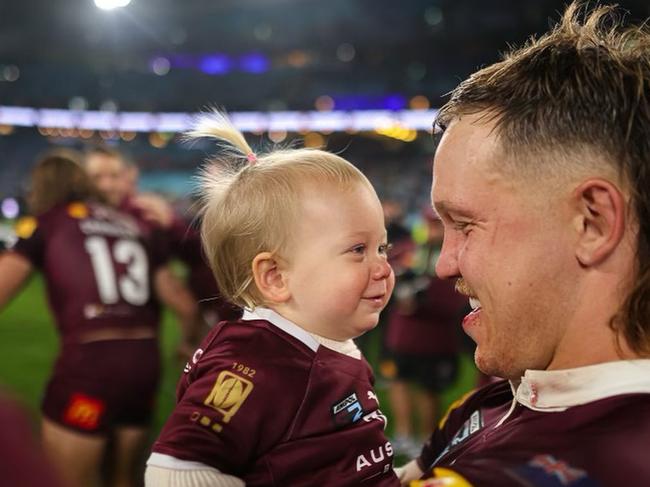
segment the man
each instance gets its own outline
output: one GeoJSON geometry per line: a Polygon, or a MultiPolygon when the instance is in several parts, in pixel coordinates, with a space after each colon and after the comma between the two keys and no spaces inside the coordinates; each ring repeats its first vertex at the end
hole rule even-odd
{"type": "MultiPolygon", "coordinates": [[[[121,153],[113,149],[102,147],[94,147],[86,153],[85,166],[94,183],[106,197],[110,203],[152,226],[160,235],[169,253],[183,262],[187,268],[187,277],[185,283],[198,306],[198,312],[203,323],[211,326],[222,320],[235,320],[241,317],[243,310],[226,301],[222,296],[210,269],[202,253],[200,238],[197,228],[176,213],[171,205],[163,198],[153,193],[137,193],[139,171],[137,166],[124,158],[121,153]]],[[[206,330],[193,330],[191,343],[182,343],[178,351],[182,355],[193,354],[195,342],[206,330]]],[[[176,279],[171,289],[180,284],[176,279]]]]}
{"type": "Polygon", "coordinates": [[[139,485],[139,462],[146,443],[159,379],[158,336],[160,299],[165,302],[189,302],[188,309],[195,307],[188,293],[171,293],[166,285],[166,255],[160,253],[149,231],[132,217],[105,204],[78,161],[75,152],[58,150],[47,154],[38,161],[32,173],[28,202],[33,217],[27,217],[17,231],[19,238],[14,247],[0,255],[0,310],[20,289],[23,283],[38,269],[43,273],[49,304],[59,332],[61,346],[43,397],[41,435],[45,453],[68,485],[83,487],[94,484],[100,472],[105,452],[111,446],[114,460],[108,472],[113,486],[128,487],[139,485]]]}
{"type": "MultiPolygon", "coordinates": [[[[84,158],[84,168],[96,187],[110,205],[132,216],[149,228],[160,252],[169,256],[174,253],[175,238],[168,229],[172,224],[174,216],[171,206],[160,197],[153,195],[142,197],[136,195],[138,171],[137,167],[126,159],[119,151],[107,147],[96,146],[87,151],[84,158]]],[[[179,353],[188,358],[203,334],[197,299],[167,266],[160,274],[160,286],[161,300],[172,309],[178,320],[183,332],[183,340],[179,347],[179,353]]],[[[181,235],[184,231],[178,231],[181,235]]]]}
{"type": "Polygon", "coordinates": [[[507,379],[480,389],[451,410],[426,443],[419,458],[398,471],[403,485],[422,475],[434,478],[419,485],[540,486],[650,486],[650,463],[646,454],[650,437],[650,101],[650,35],[647,28],[622,29],[612,7],[597,7],[580,23],[580,7],[572,3],[559,25],[546,35],[507,55],[504,60],[479,71],[458,86],[438,117],[444,133],[434,161],[432,201],[445,226],[444,244],[436,267],[438,276],[457,280],[457,290],[469,297],[473,312],[464,319],[463,328],[476,343],[475,362],[484,373],[507,379]]]}

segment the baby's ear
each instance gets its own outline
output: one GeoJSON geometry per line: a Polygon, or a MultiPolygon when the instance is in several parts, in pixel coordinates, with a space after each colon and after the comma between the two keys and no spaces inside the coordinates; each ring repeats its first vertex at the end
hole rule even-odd
{"type": "Polygon", "coordinates": [[[255,283],[264,300],[270,303],[283,303],[289,300],[291,296],[283,271],[282,261],[277,256],[270,252],[261,252],[254,257],[252,264],[252,272],[255,283]]]}

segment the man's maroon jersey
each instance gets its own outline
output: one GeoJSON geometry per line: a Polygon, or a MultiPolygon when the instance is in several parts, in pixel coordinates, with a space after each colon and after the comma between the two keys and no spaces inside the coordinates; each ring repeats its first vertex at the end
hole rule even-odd
{"type": "Polygon", "coordinates": [[[372,387],[372,373],[366,361],[342,354],[322,346],[308,333],[270,310],[258,309],[255,314],[245,314],[245,321],[221,323],[210,332],[186,369],[178,387],[178,403],[153,448],[154,455],[165,454],[182,460],[199,462],[243,479],[247,486],[398,486],[399,482],[392,470],[392,447],[384,435],[385,420],[372,387]]]}
{"type": "Polygon", "coordinates": [[[487,386],[472,395],[449,413],[424,447],[417,464],[430,476],[433,468],[454,470],[473,485],[491,487],[512,486],[631,487],[650,486],[650,359],[607,363],[574,369],[553,371],[528,371],[518,385],[502,381],[487,386]]]}
{"type": "Polygon", "coordinates": [[[80,334],[106,327],[157,327],[159,315],[159,306],[152,294],[152,282],[153,272],[162,262],[149,240],[148,232],[132,217],[100,204],[75,202],[58,206],[38,217],[27,231],[18,231],[20,238],[12,250],[30,260],[34,266],[41,269],[46,280],[49,303],[55,317],[64,345],[76,342],[80,334]]]}

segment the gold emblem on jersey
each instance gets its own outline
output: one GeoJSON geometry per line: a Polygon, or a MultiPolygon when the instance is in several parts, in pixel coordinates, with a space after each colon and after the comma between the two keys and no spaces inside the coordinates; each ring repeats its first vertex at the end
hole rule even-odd
{"type": "Polygon", "coordinates": [[[210,393],[203,403],[223,414],[223,422],[227,424],[237,412],[255,386],[252,382],[224,369],[219,375],[210,393]]]}
{"type": "Polygon", "coordinates": [[[87,217],[89,213],[88,207],[84,203],[78,202],[73,202],[68,205],[67,210],[69,216],[73,218],[79,219],[83,219],[87,217]]]}
{"type": "Polygon", "coordinates": [[[38,225],[37,219],[31,216],[27,216],[19,219],[16,223],[14,229],[17,236],[23,239],[27,239],[32,236],[38,225]]]}

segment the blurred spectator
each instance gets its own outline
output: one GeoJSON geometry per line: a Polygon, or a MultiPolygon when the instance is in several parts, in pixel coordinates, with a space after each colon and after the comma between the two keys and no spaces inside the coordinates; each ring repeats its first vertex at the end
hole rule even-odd
{"type": "MultiPolygon", "coordinates": [[[[404,223],[403,207],[399,201],[392,199],[386,199],[381,202],[387,234],[387,240],[390,246],[388,254],[389,263],[393,269],[396,280],[409,268],[415,244],[411,238],[409,230],[404,223]]],[[[388,304],[380,315],[378,326],[355,339],[358,346],[371,364],[377,364],[385,354],[384,343],[384,338],[387,321],[394,298],[391,297],[388,304]]]]}
{"type": "MultiPolygon", "coordinates": [[[[115,486],[137,486],[139,464],[153,410],[159,375],[158,333],[159,309],[157,298],[168,299],[170,292],[163,289],[165,255],[161,253],[150,232],[132,217],[106,205],[79,163],[76,153],[57,151],[44,156],[34,168],[29,199],[31,212],[36,216],[26,218],[18,228],[19,240],[11,250],[0,255],[0,307],[4,306],[18,291],[31,274],[38,269],[44,273],[49,301],[61,339],[61,349],[43,399],[42,439],[46,452],[69,484],[75,487],[86,487],[94,483],[110,441],[116,453],[109,473],[115,486]]],[[[171,298],[177,300],[190,299],[176,291],[171,298]]]]}
{"type": "Polygon", "coordinates": [[[382,370],[387,377],[392,379],[390,386],[390,398],[394,424],[394,446],[397,452],[411,455],[418,452],[421,444],[421,439],[431,432],[439,413],[439,394],[457,380],[460,340],[459,324],[461,312],[467,300],[455,292],[453,283],[438,279],[435,275],[434,266],[442,244],[442,224],[432,210],[426,210],[424,214],[426,225],[426,242],[412,249],[412,262],[410,268],[403,271],[397,283],[386,331],[386,346],[391,359],[382,364],[382,370]],[[413,422],[413,412],[417,412],[417,424],[413,422]]]}
{"type": "MultiPolygon", "coordinates": [[[[172,248],[174,237],[170,235],[166,226],[172,224],[174,216],[170,205],[159,196],[141,197],[137,195],[137,180],[139,173],[137,167],[120,152],[114,149],[101,146],[95,146],[86,151],[84,162],[84,167],[95,185],[112,206],[131,215],[148,228],[156,240],[159,252],[170,258],[172,254],[172,248]]],[[[191,294],[184,283],[179,280],[168,265],[166,271],[161,277],[161,291],[164,295],[165,302],[175,314],[181,326],[182,332],[182,342],[179,346],[179,352],[188,359],[202,335],[197,299],[191,294]]]]}

